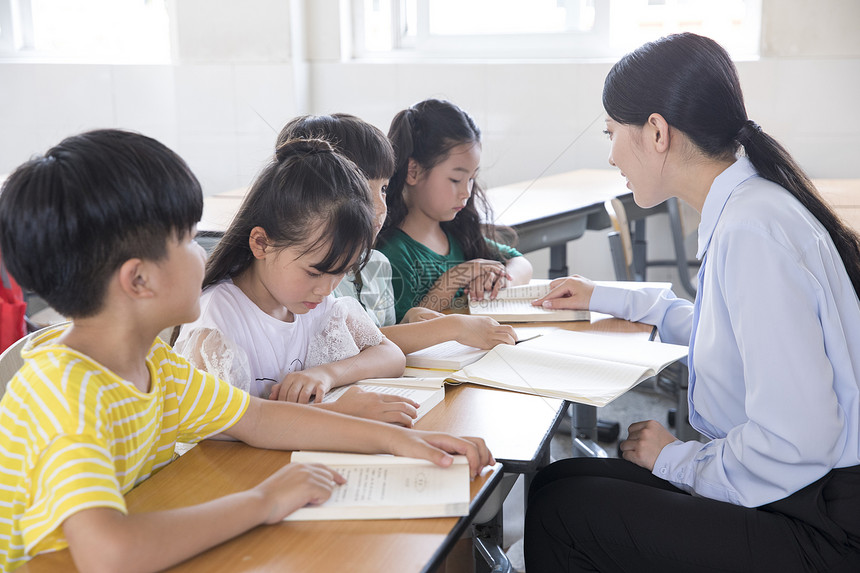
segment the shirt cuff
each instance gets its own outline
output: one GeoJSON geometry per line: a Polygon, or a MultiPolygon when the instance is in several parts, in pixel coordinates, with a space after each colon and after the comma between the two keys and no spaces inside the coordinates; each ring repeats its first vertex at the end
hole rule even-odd
{"type": "Polygon", "coordinates": [[[600,285],[595,285],[589,304],[589,310],[600,313],[608,314],[623,318],[621,315],[625,306],[629,289],[600,285]]]}
{"type": "Polygon", "coordinates": [[[678,488],[688,492],[692,492],[695,479],[695,472],[693,466],[693,461],[704,444],[694,441],[684,442],[680,440],[676,440],[662,449],[655,463],[652,474],[671,483],[678,488]]]}

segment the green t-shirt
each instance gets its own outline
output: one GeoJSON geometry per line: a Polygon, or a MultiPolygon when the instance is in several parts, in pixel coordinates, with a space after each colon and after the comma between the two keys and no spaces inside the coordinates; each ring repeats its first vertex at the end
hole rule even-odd
{"type": "MultiPolygon", "coordinates": [[[[449,254],[440,255],[414,239],[401,230],[396,229],[377,247],[390,261],[392,268],[392,285],[394,290],[396,319],[398,323],[408,310],[418,304],[443,273],[466,260],[461,246],[453,236],[446,232],[449,245],[449,254]]],[[[498,248],[504,260],[523,255],[515,249],[506,245],[488,241],[498,248]]]]}

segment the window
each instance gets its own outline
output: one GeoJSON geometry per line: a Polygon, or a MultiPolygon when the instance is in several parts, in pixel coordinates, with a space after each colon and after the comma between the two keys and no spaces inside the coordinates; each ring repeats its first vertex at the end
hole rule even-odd
{"type": "Polygon", "coordinates": [[[0,57],[6,58],[38,60],[137,63],[167,63],[170,59],[169,27],[165,0],[0,0],[0,57]]]}
{"type": "Polygon", "coordinates": [[[673,32],[691,31],[712,37],[728,49],[736,58],[755,57],[759,51],[761,0],[584,0],[353,0],[354,56],[361,58],[373,57],[590,58],[616,58],[648,41],[673,32]]]}

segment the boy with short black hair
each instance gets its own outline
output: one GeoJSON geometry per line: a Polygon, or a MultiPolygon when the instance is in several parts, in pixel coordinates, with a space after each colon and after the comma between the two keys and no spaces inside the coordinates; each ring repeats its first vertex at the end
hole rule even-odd
{"type": "Polygon", "coordinates": [[[193,367],[156,337],[163,328],[196,319],[204,265],[203,251],[194,241],[194,228],[203,211],[200,185],[185,163],[165,146],[143,135],[103,129],[68,138],[45,154],[22,165],[9,177],[0,196],[0,247],[9,270],[23,286],[43,296],[57,311],[72,318],[71,324],[46,330],[29,342],[22,354],[27,363],[10,382],[0,404],[0,486],[9,502],[0,505],[0,569],[11,571],[39,552],[68,548],[80,570],[157,570],[169,566],[262,523],[274,523],[301,506],[326,500],[342,477],[326,467],[289,464],[253,489],[192,507],[145,514],[127,514],[123,494],[170,462],[176,440],[196,441],[219,433],[264,448],[337,450],[396,453],[449,465],[451,452],[468,455],[473,475],[493,460],[482,440],[409,430],[285,402],[258,400],[193,367]]]}

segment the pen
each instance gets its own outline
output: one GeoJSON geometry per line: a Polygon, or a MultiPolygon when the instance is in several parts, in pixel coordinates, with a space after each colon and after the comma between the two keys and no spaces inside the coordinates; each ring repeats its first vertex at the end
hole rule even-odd
{"type": "Polygon", "coordinates": [[[543,335],[541,334],[536,334],[526,338],[518,339],[515,343],[515,345],[525,341],[532,340],[541,336],[543,335]]]}

